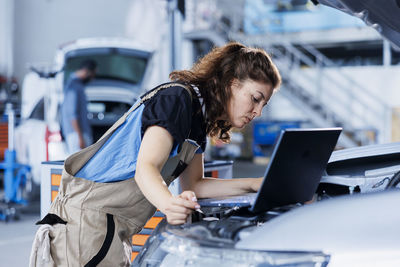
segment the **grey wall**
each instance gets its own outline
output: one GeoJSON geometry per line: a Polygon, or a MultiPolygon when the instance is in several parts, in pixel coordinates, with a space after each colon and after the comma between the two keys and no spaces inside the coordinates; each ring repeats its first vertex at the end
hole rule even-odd
{"type": "Polygon", "coordinates": [[[127,16],[132,2],[131,0],[16,0],[14,8],[14,74],[20,83],[22,83],[23,76],[27,73],[29,64],[36,63],[51,63],[53,59],[56,49],[59,45],[78,38],[89,37],[125,37],[127,16]]]}
{"type": "Polygon", "coordinates": [[[0,75],[10,77],[13,75],[13,38],[13,26],[14,4],[13,0],[0,0],[0,75]]]}

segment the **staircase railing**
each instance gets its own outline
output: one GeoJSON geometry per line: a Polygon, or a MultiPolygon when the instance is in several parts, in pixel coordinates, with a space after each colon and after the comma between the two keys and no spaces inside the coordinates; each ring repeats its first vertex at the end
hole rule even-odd
{"type": "MultiPolygon", "coordinates": [[[[299,74],[290,75],[292,68],[293,70],[293,65],[282,53],[279,49],[274,49],[270,48],[269,51],[273,53],[275,58],[274,61],[283,74],[282,76],[284,89],[279,92],[288,99],[299,109],[318,127],[326,127],[339,126],[348,129],[349,127],[345,125],[340,119],[337,114],[328,107],[322,103],[318,97],[315,97],[315,93],[311,93],[304,89],[300,84],[296,82],[298,80],[290,76],[298,76],[299,74]]],[[[349,136],[343,133],[339,141],[339,145],[345,147],[353,147],[366,142],[361,140],[362,136],[349,136]]],[[[315,77],[306,71],[305,73],[300,73],[303,79],[315,80],[315,77]]],[[[336,97],[334,93],[328,92],[332,94],[328,97],[336,97]]]]}

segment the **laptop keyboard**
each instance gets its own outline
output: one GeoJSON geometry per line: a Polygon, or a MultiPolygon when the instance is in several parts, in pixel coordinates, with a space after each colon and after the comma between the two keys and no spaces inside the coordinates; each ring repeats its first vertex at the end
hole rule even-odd
{"type": "Polygon", "coordinates": [[[220,199],[222,198],[217,198],[203,199],[198,201],[201,207],[202,206],[252,206],[256,198],[256,193],[250,193],[252,194],[240,195],[242,196],[237,196],[226,198],[220,199]]]}

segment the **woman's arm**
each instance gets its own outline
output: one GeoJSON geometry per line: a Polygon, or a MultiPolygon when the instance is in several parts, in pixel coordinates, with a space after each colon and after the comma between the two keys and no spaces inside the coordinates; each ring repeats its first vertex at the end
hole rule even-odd
{"type": "Polygon", "coordinates": [[[203,159],[203,154],[196,154],[193,160],[180,176],[180,183],[183,190],[191,190],[195,192],[196,196],[200,198],[219,197],[238,195],[251,192],[255,192],[261,187],[262,178],[247,178],[225,179],[203,177],[204,170],[203,159]]]}
{"type": "Polygon", "coordinates": [[[193,192],[184,192],[178,196],[173,196],[170,192],[161,175],[161,170],[168,158],[173,145],[173,138],[167,130],[158,126],[151,126],[146,131],[143,137],[139,152],[137,161],[135,179],[140,189],[149,201],[162,212],[166,215],[167,221],[171,224],[180,224],[185,223],[187,217],[194,209],[199,207],[193,192]]]}

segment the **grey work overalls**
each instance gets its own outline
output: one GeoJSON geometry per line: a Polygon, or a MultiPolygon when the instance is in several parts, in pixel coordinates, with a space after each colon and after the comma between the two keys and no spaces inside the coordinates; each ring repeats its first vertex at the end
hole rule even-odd
{"type": "MultiPolygon", "coordinates": [[[[139,103],[116,122],[103,136],[98,142],[70,156],[65,162],[58,194],[51,206],[49,214],[55,214],[65,222],[55,223],[49,232],[51,255],[55,266],[130,266],[132,236],[140,231],[149,218],[153,215],[156,209],[143,195],[134,178],[114,183],[99,183],[80,178],[73,177],[99,149],[117,128],[124,122],[128,115],[146,100],[154,96],[158,91],[171,86],[182,86],[191,94],[190,89],[181,84],[171,83],[159,87],[143,97],[139,103]]],[[[192,160],[198,145],[185,140],[178,155],[169,159],[163,168],[161,173],[167,185],[171,183],[185,166],[192,160]]]]}

